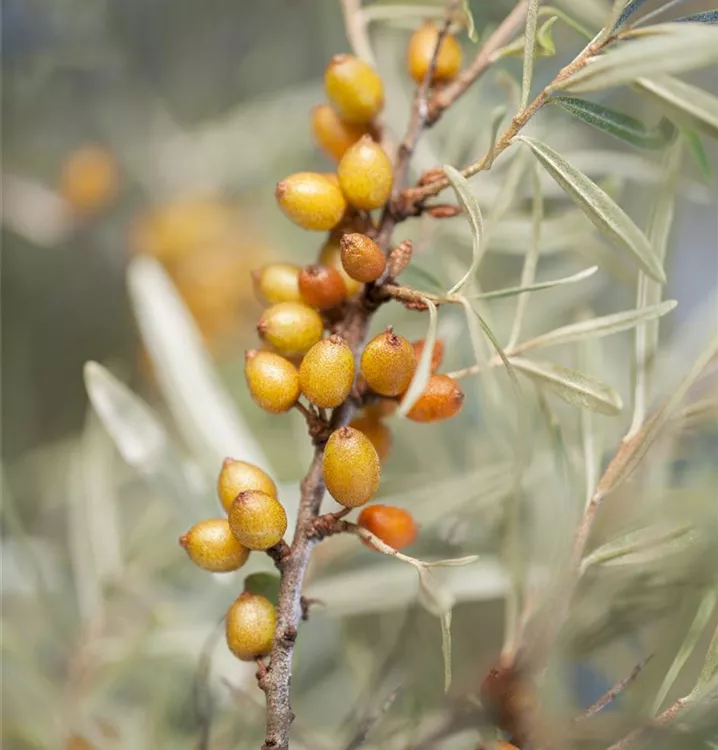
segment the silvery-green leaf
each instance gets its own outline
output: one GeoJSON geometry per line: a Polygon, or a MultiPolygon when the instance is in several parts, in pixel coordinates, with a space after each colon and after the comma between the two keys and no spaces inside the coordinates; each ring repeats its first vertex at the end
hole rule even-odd
{"type": "Polygon", "coordinates": [[[540,0],[529,0],[525,27],[524,48],[523,73],[522,78],[522,90],[520,102],[520,109],[524,109],[528,103],[533,74],[533,66],[535,54],[537,25],[540,0]]]}
{"type": "Polygon", "coordinates": [[[422,395],[428,383],[431,373],[431,365],[436,338],[438,317],[436,305],[426,298],[424,300],[428,308],[429,316],[429,325],[424,340],[424,347],[410,384],[401,401],[398,411],[399,416],[405,416],[411,409],[422,395]]]}
{"type": "Polygon", "coordinates": [[[525,136],[516,137],[527,144],[544,168],[584,212],[587,217],[605,234],[620,247],[631,254],[646,273],[658,282],[665,283],[665,274],[646,237],[629,217],[602,189],[555,151],[544,143],[525,136]]]}
{"type": "Polygon", "coordinates": [[[713,178],[713,171],[701,138],[697,132],[691,129],[682,128],[681,133],[690,153],[698,167],[703,178],[707,183],[711,182],[713,178]]]}
{"type": "Polygon", "coordinates": [[[571,405],[612,416],[619,414],[623,406],[620,396],[612,387],[591,376],[553,363],[539,362],[511,356],[510,363],[518,370],[571,405]]]}
{"type": "Polygon", "coordinates": [[[560,9],[550,5],[543,5],[539,11],[539,16],[543,16],[545,15],[558,17],[561,21],[586,39],[592,39],[594,35],[569,15],[560,9]]]}
{"type": "Polygon", "coordinates": [[[420,586],[419,590],[421,603],[426,609],[439,618],[441,626],[442,642],[442,651],[444,667],[444,691],[448,691],[451,684],[452,674],[451,656],[452,652],[451,639],[451,618],[453,599],[444,586],[440,585],[430,570],[418,568],[420,586]]]}
{"type": "Polygon", "coordinates": [[[695,23],[718,24],[718,10],[713,10],[709,11],[706,11],[674,19],[674,23],[686,22],[695,23]]]}
{"type": "Polygon", "coordinates": [[[553,26],[558,19],[558,15],[552,16],[539,27],[536,34],[536,42],[540,56],[545,57],[549,57],[555,55],[556,51],[555,44],[552,35],[553,26]]]}
{"type": "Polygon", "coordinates": [[[590,277],[598,270],[598,266],[592,266],[575,274],[569,276],[522,286],[510,287],[488,292],[484,292],[474,295],[467,295],[466,298],[470,300],[482,300],[495,299],[514,296],[552,288],[558,286],[575,283],[590,277]]]}
{"type": "Polygon", "coordinates": [[[469,0],[462,0],[462,8],[466,19],[467,29],[467,33],[470,40],[475,43],[478,42],[479,37],[475,26],[475,22],[470,7],[469,0]]]}
{"type": "Polygon", "coordinates": [[[625,7],[618,18],[614,27],[614,31],[620,29],[641,7],[647,0],[630,0],[625,7]]]}
{"type": "Polygon", "coordinates": [[[717,625],[707,652],[700,677],[700,682],[705,685],[711,682],[718,674],[718,625],[717,625]]]}

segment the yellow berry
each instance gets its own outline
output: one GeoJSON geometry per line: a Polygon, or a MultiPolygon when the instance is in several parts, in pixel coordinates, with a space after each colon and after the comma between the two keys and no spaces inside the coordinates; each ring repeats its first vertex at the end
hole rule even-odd
{"type": "Polygon", "coordinates": [[[74,210],[84,213],[90,213],[106,206],[116,196],[119,180],[118,168],[114,155],[106,148],[94,144],[79,148],[70,155],[63,165],[60,188],[61,194],[74,210]]]}
{"type": "Polygon", "coordinates": [[[238,658],[244,661],[251,661],[259,657],[267,655],[271,651],[276,624],[276,611],[274,605],[263,596],[244,591],[228,609],[226,616],[226,638],[228,647],[238,658]]]}
{"type": "Polygon", "coordinates": [[[335,408],[345,401],[351,390],[354,381],[355,369],[353,353],[348,344],[339,335],[334,335],[315,344],[304,357],[299,369],[300,389],[310,402],[321,408],[335,408]]]}
{"type": "Polygon", "coordinates": [[[245,354],[245,376],[252,398],[260,406],[271,413],[279,413],[287,411],[293,407],[300,394],[298,373],[296,367],[286,359],[272,352],[251,350],[245,354]]]}
{"type": "Polygon", "coordinates": [[[331,229],[339,223],[343,216],[347,206],[345,197],[337,184],[325,175],[311,172],[299,172],[291,175],[277,183],[275,194],[278,204],[283,211],[293,222],[306,229],[322,231],[331,229]]]}
{"type": "Polygon", "coordinates": [[[445,374],[432,374],[422,395],[407,414],[407,418],[419,422],[432,422],[441,421],[452,417],[459,412],[463,405],[464,399],[464,394],[456,381],[445,374]]]}
{"type": "Polygon", "coordinates": [[[386,267],[386,257],[377,244],[365,234],[357,233],[350,233],[342,236],[340,243],[342,265],[349,276],[360,282],[367,283],[376,281],[382,274],[386,267]]]}
{"type": "Polygon", "coordinates": [[[369,506],[363,509],[358,517],[357,524],[361,527],[368,530],[386,544],[396,550],[400,550],[412,544],[417,536],[417,525],[409,512],[397,507],[377,504],[369,506]]]}
{"type": "Polygon", "coordinates": [[[218,478],[217,491],[221,503],[227,513],[238,495],[247,490],[260,490],[274,497],[278,495],[277,488],[274,482],[268,474],[254,464],[229,458],[225,458],[218,478]]]}
{"type": "Polygon", "coordinates": [[[265,550],[274,546],[282,540],[287,528],[287,518],[285,510],[277,498],[259,490],[248,490],[239,494],[231,506],[228,518],[231,531],[239,542],[250,550],[265,550]]]}
{"type": "MultiPolygon", "coordinates": [[[[435,374],[442,362],[445,348],[444,342],[440,339],[436,339],[433,349],[430,367],[430,372],[435,374]]],[[[417,361],[417,363],[423,352],[425,343],[424,338],[411,343],[414,348],[417,361]]]]}
{"type": "Polygon", "coordinates": [[[226,518],[221,519],[209,519],[198,523],[179,539],[180,543],[191,559],[197,566],[215,573],[233,571],[242,567],[249,557],[249,549],[239,543],[233,534],[226,518]]]}
{"type": "Polygon", "coordinates": [[[377,72],[365,62],[351,55],[341,54],[333,57],[325,72],[325,90],[328,98],[344,122],[351,124],[367,124],[383,109],[384,99],[383,84],[377,72]]]}
{"type": "Polygon", "coordinates": [[[413,346],[404,337],[394,334],[390,328],[378,335],[366,345],[361,358],[361,370],[368,386],[375,392],[384,396],[397,396],[404,392],[408,387],[416,368],[416,358],[413,346]]]}
{"type": "Polygon", "coordinates": [[[335,110],[329,104],[322,104],[313,108],[311,115],[311,125],[313,134],[317,143],[328,156],[336,161],[340,160],[346,150],[363,136],[369,132],[366,125],[353,125],[342,120],[335,110]]]}
{"type": "Polygon", "coordinates": [[[351,422],[349,426],[360,431],[370,440],[376,451],[381,462],[385,461],[388,456],[391,449],[393,440],[390,428],[385,423],[374,417],[367,414],[367,415],[356,418],[351,422]]]}
{"type": "MultiPolygon", "coordinates": [[[[434,53],[438,39],[439,29],[434,23],[427,22],[414,32],[410,40],[407,53],[407,62],[410,74],[415,81],[420,84],[429,69],[434,53]]],[[[432,83],[441,82],[447,82],[455,78],[461,69],[462,53],[461,45],[453,35],[447,34],[442,41],[437,55],[435,68],[432,78],[432,83]]]]}
{"type": "Polygon", "coordinates": [[[276,304],[264,311],[259,321],[257,329],[261,338],[284,356],[295,356],[305,354],[315,343],[321,339],[323,332],[323,320],[317,312],[303,303],[291,302],[285,302],[276,304]]]}
{"type": "Polygon", "coordinates": [[[379,458],[375,449],[370,440],[360,431],[350,427],[342,427],[332,433],[325,447],[323,458],[323,474],[326,487],[331,496],[338,502],[346,507],[358,507],[366,503],[376,492],[379,486],[381,471],[379,458]]]}
{"type": "Polygon", "coordinates": [[[393,171],[391,161],[380,145],[374,142],[369,136],[365,136],[347,150],[339,163],[337,173],[342,191],[351,205],[362,210],[374,210],[386,204],[391,195],[393,180],[393,171]]]}
{"type": "Polygon", "coordinates": [[[347,286],[340,272],[330,266],[315,264],[303,268],[299,275],[299,288],[303,301],[308,305],[319,310],[327,310],[335,307],[347,297],[347,286]]]}
{"type": "Polygon", "coordinates": [[[270,304],[276,304],[282,302],[302,302],[298,284],[299,268],[290,264],[280,263],[272,263],[252,272],[252,279],[256,295],[263,302],[270,304]]]}
{"type": "Polygon", "coordinates": [[[321,248],[318,260],[319,264],[331,267],[338,271],[345,283],[348,297],[354,297],[360,292],[362,287],[361,283],[351,278],[344,269],[341,260],[340,239],[332,234],[321,248]]]}

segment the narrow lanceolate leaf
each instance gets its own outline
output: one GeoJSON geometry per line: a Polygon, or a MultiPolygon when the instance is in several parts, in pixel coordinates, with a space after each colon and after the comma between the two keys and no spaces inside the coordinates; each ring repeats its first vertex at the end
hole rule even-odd
{"type": "Polygon", "coordinates": [[[656,99],[675,116],[682,121],[686,121],[714,138],[718,138],[718,97],[673,77],[666,75],[657,77],[641,77],[635,82],[638,90],[656,99]]]}
{"type": "Polygon", "coordinates": [[[594,35],[574,19],[560,9],[553,6],[548,5],[546,6],[542,6],[539,12],[539,16],[547,15],[556,17],[569,27],[585,38],[591,40],[594,35]]]}
{"type": "Polygon", "coordinates": [[[462,4],[462,8],[465,16],[467,28],[467,33],[471,41],[475,43],[478,41],[478,34],[476,30],[474,18],[471,12],[469,0],[463,0],[462,4]]]}
{"type": "Polygon", "coordinates": [[[516,137],[527,144],[541,164],[573,201],[578,205],[593,224],[621,248],[631,254],[642,269],[654,280],[665,283],[665,274],[646,237],[636,225],[608,194],[554,150],[540,141],[524,136],[516,137]]]}
{"type": "Polygon", "coordinates": [[[598,91],[609,87],[627,84],[641,77],[680,72],[711,65],[718,61],[718,29],[704,24],[692,23],[665,23],[657,26],[642,28],[641,35],[615,47],[604,54],[590,61],[573,75],[554,86],[554,90],[560,89],[575,92],[598,91]]]}
{"type": "Polygon", "coordinates": [[[447,165],[443,168],[447,177],[451,184],[467,218],[471,228],[473,248],[472,253],[472,260],[469,268],[465,275],[449,290],[448,294],[456,294],[466,285],[476,272],[483,253],[482,241],[483,235],[483,221],[478,202],[470,188],[468,181],[453,166],[447,165]]]}
{"type": "Polygon", "coordinates": [[[543,57],[549,57],[555,55],[556,51],[555,45],[552,34],[553,27],[559,16],[552,16],[539,27],[536,34],[536,42],[539,54],[543,57]]]}
{"type": "Polygon", "coordinates": [[[468,300],[483,300],[510,297],[547,289],[562,285],[572,284],[583,280],[595,274],[599,266],[592,266],[570,276],[522,286],[511,287],[467,296],[468,300]]]}
{"type": "Polygon", "coordinates": [[[559,328],[520,344],[514,351],[521,352],[533,349],[569,343],[589,338],[595,338],[609,335],[631,329],[644,322],[658,318],[668,313],[676,307],[677,301],[668,300],[661,303],[638,309],[625,311],[582,321],[559,328]]]}
{"type": "Polygon", "coordinates": [[[528,103],[533,74],[533,66],[535,54],[537,25],[540,0],[529,0],[526,24],[525,29],[524,54],[522,84],[522,90],[520,104],[520,108],[524,109],[528,103]]]}
{"type": "Polygon", "coordinates": [[[714,24],[718,24],[718,10],[710,10],[678,18],[673,21],[676,23],[684,22],[695,23],[714,24]]]}
{"type": "Polygon", "coordinates": [[[567,96],[558,96],[551,99],[553,103],[587,124],[605,133],[637,147],[651,149],[663,148],[672,140],[676,133],[676,128],[669,119],[663,117],[656,127],[650,128],[637,119],[617,111],[583,99],[567,96]]]}
{"type": "Polygon", "coordinates": [[[540,386],[547,389],[569,404],[607,415],[613,416],[619,414],[623,406],[620,396],[612,387],[593,377],[577,371],[552,363],[538,362],[516,357],[511,357],[510,361],[515,368],[533,380],[540,386]]]}
{"type": "Polygon", "coordinates": [[[700,676],[700,680],[701,684],[705,685],[711,682],[718,674],[718,625],[717,625],[707,652],[702,670],[700,676]]]}
{"type": "Polygon", "coordinates": [[[685,143],[703,178],[707,183],[711,182],[713,178],[713,170],[709,160],[700,136],[697,132],[691,129],[681,129],[681,133],[685,143]]]}
{"type": "Polygon", "coordinates": [[[632,0],[627,3],[625,8],[621,13],[614,27],[614,31],[620,29],[641,7],[647,0],[632,0]]]}
{"type": "Polygon", "coordinates": [[[451,656],[452,652],[451,637],[451,618],[453,602],[453,597],[436,579],[430,570],[420,566],[418,570],[420,584],[419,593],[420,602],[427,610],[439,618],[441,624],[442,642],[442,651],[444,667],[444,690],[448,691],[452,678],[451,656]]]}
{"type": "Polygon", "coordinates": [[[436,307],[429,299],[423,298],[429,310],[429,324],[425,339],[425,344],[417,365],[414,375],[408,388],[402,399],[398,412],[399,416],[405,416],[420,398],[424,391],[431,375],[431,363],[436,340],[438,316],[436,307]]]}

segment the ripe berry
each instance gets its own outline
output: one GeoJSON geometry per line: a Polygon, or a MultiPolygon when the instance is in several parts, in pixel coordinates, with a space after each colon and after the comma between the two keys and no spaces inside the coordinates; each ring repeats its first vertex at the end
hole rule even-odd
{"type": "MultiPolygon", "coordinates": [[[[439,29],[434,23],[427,22],[414,32],[410,40],[407,53],[407,62],[410,74],[415,81],[420,84],[423,80],[428,70],[432,60],[438,39],[439,29]]],[[[438,52],[434,72],[432,78],[432,83],[449,81],[456,77],[461,68],[462,56],[462,49],[457,39],[452,34],[447,34],[443,39],[438,52]]]]}
{"type": "Polygon", "coordinates": [[[325,447],[323,458],[323,472],[326,488],[335,500],[346,507],[359,507],[368,501],[378,489],[381,472],[379,458],[370,440],[361,432],[350,427],[342,427],[332,433],[325,447]]]}
{"type": "Polygon", "coordinates": [[[266,410],[273,413],[279,413],[287,411],[293,407],[300,393],[298,372],[295,366],[286,359],[272,352],[251,350],[245,354],[245,378],[252,397],[257,404],[266,410]]]}
{"type": "Polygon", "coordinates": [[[441,421],[452,417],[459,412],[462,407],[464,399],[464,394],[456,381],[444,374],[432,374],[423,393],[407,414],[408,419],[419,422],[432,422],[441,421]]]}
{"type": "Polygon", "coordinates": [[[299,172],[291,175],[277,183],[275,194],[278,204],[283,211],[293,222],[306,229],[313,230],[329,230],[338,224],[342,218],[346,209],[346,199],[334,181],[321,174],[309,172],[299,172]]]}
{"type": "Polygon", "coordinates": [[[303,303],[291,302],[286,302],[277,304],[265,310],[260,318],[257,328],[260,337],[280,353],[286,356],[304,355],[323,335],[323,321],[317,312],[303,303]]]}
{"type": "Polygon", "coordinates": [[[282,263],[272,263],[252,272],[252,279],[256,295],[263,302],[270,304],[275,304],[283,302],[301,302],[302,298],[300,293],[298,280],[299,276],[299,268],[290,264],[282,263]]]}
{"type": "Polygon", "coordinates": [[[386,267],[386,257],[377,244],[366,235],[359,233],[344,234],[340,241],[341,257],[342,264],[347,274],[356,280],[365,283],[374,282],[381,276],[386,267]]]}
{"type": "Polygon", "coordinates": [[[403,337],[395,334],[390,328],[378,335],[366,345],[361,358],[361,370],[368,386],[377,393],[384,396],[396,396],[404,392],[408,387],[416,368],[416,358],[413,346],[403,337]]]}
{"type": "Polygon", "coordinates": [[[387,458],[392,446],[393,441],[391,431],[388,426],[377,418],[367,415],[354,419],[349,426],[361,432],[370,440],[376,451],[379,458],[382,462],[387,458]]]}
{"type": "Polygon", "coordinates": [[[375,142],[368,136],[363,136],[360,140],[348,149],[339,163],[337,172],[341,189],[349,203],[356,208],[370,211],[381,207],[390,199],[393,181],[393,171],[391,161],[380,145],[375,142]]]}
{"type": "Polygon", "coordinates": [[[275,545],[282,540],[287,528],[287,519],[285,510],[277,498],[258,490],[248,490],[239,494],[231,506],[228,518],[232,533],[241,544],[251,550],[266,550],[275,545]]]}
{"type": "MultiPolygon", "coordinates": [[[[430,370],[431,373],[435,373],[440,366],[443,359],[445,348],[444,342],[440,339],[436,339],[434,344],[431,361],[430,370]]],[[[412,342],[414,349],[417,361],[418,362],[424,349],[425,343],[426,342],[422,339],[412,342]]]]}
{"type": "Polygon", "coordinates": [[[225,510],[229,512],[233,502],[240,493],[249,490],[259,490],[274,497],[278,495],[277,488],[274,482],[268,474],[254,464],[229,458],[225,458],[218,479],[217,490],[220,501],[225,510]]]}
{"type": "Polygon", "coordinates": [[[226,638],[229,649],[242,661],[252,661],[258,657],[266,655],[271,651],[276,624],[276,611],[274,605],[263,596],[244,591],[233,603],[229,608],[226,615],[226,638]]]}
{"type": "Polygon", "coordinates": [[[345,401],[351,390],[354,380],[355,371],[354,358],[351,348],[340,336],[334,335],[315,344],[304,357],[299,369],[300,389],[310,402],[321,408],[335,408],[345,401]]]}
{"type": "Polygon", "coordinates": [[[313,108],[311,115],[311,125],[313,134],[318,144],[330,158],[339,161],[347,149],[362,137],[369,132],[365,125],[352,125],[341,119],[335,110],[329,104],[322,104],[313,108]]]}
{"type": "Polygon", "coordinates": [[[302,299],[308,305],[319,310],[327,310],[335,307],[347,297],[347,286],[340,272],[330,266],[315,264],[303,268],[299,275],[299,288],[302,299]]]}
{"type": "Polygon", "coordinates": [[[73,152],[64,163],[61,179],[60,190],[63,197],[74,210],[83,213],[90,213],[104,207],[111,202],[117,193],[119,178],[117,163],[112,153],[102,146],[85,146],[73,152]]]}
{"type": "Polygon", "coordinates": [[[344,269],[341,260],[340,239],[336,237],[332,233],[321,248],[318,260],[319,264],[334,268],[340,275],[345,283],[347,291],[347,297],[354,297],[361,291],[361,283],[351,278],[344,269]]]}
{"type": "Polygon", "coordinates": [[[249,550],[238,542],[231,530],[226,518],[220,519],[209,519],[198,523],[180,538],[179,542],[186,551],[191,560],[198,566],[206,570],[217,573],[234,571],[242,567],[249,557],[249,550]]]}
{"type": "Polygon", "coordinates": [[[384,102],[383,84],[377,72],[365,62],[351,55],[342,54],[333,56],[325,72],[325,90],[328,98],[344,122],[351,124],[367,124],[382,110],[384,102]]]}
{"type": "Polygon", "coordinates": [[[382,505],[373,505],[364,508],[360,514],[357,522],[359,526],[368,530],[386,544],[396,550],[400,550],[412,544],[417,536],[417,526],[412,516],[406,510],[392,506],[382,505]]]}

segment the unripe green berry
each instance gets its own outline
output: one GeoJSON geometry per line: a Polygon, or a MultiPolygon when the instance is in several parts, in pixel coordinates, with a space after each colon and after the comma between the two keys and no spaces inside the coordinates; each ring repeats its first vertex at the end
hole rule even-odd
{"type": "Polygon", "coordinates": [[[348,344],[339,335],[334,335],[315,344],[304,357],[299,369],[300,389],[309,401],[320,408],[335,408],[345,401],[351,390],[354,381],[355,369],[353,353],[348,344]]]}
{"type": "Polygon", "coordinates": [[[198,566],[206,570],[217,573],[234,571],[242,567],[249,557],[249,549],[239,543],[233,534],[226,518],[220,519],[210,519],[199,522],[180,538],[180,544],[186,551],[191,560],[198,566]]]}
{"type": "Polygon", "coordinates": [[[239,494],[230,509],[228,518],[230,527],[237,540],[244,546],[251,550],[265,550],[274,546],[282,540],[287,528],[287,518],[285,510],[277,498],[258,490],[249,490],[239,494]]]}
{"type": "Polygon", "coordinates": [[[340,222],[346,209],[346,200],[335,181],[322,174],[309,172],[299,172],[291,175],[277,183],[275,194],[278,204],[283,211],[293,222],[306,229],[322,231],[332,229],[340,222]]]}
{"type": "Polygon", "coordinates": [[[244,661],[251,661],[259,657],[267,655],[271,651],[276,624],[276,611],[274,605],[263,596],[244,591],[228,609],[226,616],[226,638],[228,647],[238,658],[244,661]]]}
{"type": "Polygon", "coordinates": [[[347,289],[345,281],[339,271],[332,267],[318,264],[313,264],[302,269],[299,275],[299,288],[303,301],[311,307],[320,310],[327,310],[335,307],[347,297],[347,289]]]}
{"type": "Polygon", "coordinates": [[[340,275],[345,283],[347,291],[347,297],[354,297],[360,292],[362,287],[361,283],[351,278],[346,272],[343,267],[341,259],[340,240],[333,231],[327,240],[323,245],[320,251],[317,263],[334,268],[340,275]]]}
{"type": "Polygon", "coordinates": [[[408,419],[419,422],[434,422],[449,419],[459,412],[463,405],[464,399],[464,394],[457,382],[446,374],[432,374],[422,395],[406,415],[408,419]]]}
{"type": "Polygon", "coordinates": [[[381,146],[375,142],[368,136],[364,136],[346,151],[338,166],[337,172],[341,189],[350,205],[360,209],[370,211],[384,206],[390,198],[393,184],[393,171],[391,161],[381,146]]]}
{"type": "Polygon", "coordinates": [[[382,81],[377,72],[365,62],[351,55],[341,54],[333,57],[326,69],[324,82],[327,96],[343,121],[350,124],[367,124],[382,110],[384,102],[384,94],[382,81]]]}
{"type": "Polygon", "coordinates": [[[361,431],[348,427],[342,427],[331,434],[325,447],[323,458],[323,474],[326,487],[331,496],[338,502],[346,507],[358,507],[366,503],[376,492],[379,486],[381,471],[379,457],[370,440],[361,431]]]}
{"type": "Polygon", "coordinates": [[[416,368],[416,357],[413,345],[403,337],[395,334],[390,328],[386,331],[376,336],[366,345],[361,358],[361,370],[368,386],[375,392],[384,396],[398,396],[408,388],[416,368]]]}
{"type": "Polygon", "coordinates": [[[348,148],[364,135],[369,133],[366,124],[354,125],[342,120],[334,108],[327,104],[322,104],[313,108],[311,115],[311,125],[313,134],[317,143],[330,158],[339,161],[348,148]]]}
{"type": "MultiPolygon", "coordinates": [[[[410,74],[415,81],[420,84],[428,71],[434,54],[439,34],[439,28],[433,22],[427,22],[415,31],[410,40],[407,52],[407,62],[410,74]]],[[[443,39],[437,54],[435,67],[432,77],[432,83],[449,81],[456,77],[461,68],[462,56],[461,46],[455,36],[448,34],[443,39]]]]}
{"type": "Polygon", "coordinates": [[[290,264],[280,263],[272,263],[252,272],[252,279],[256,295],[262,303],[275,304],[283,302],[302,302],[298,281],[299,273],[299,268],[290,264]]]}
{"type": "Polygon", "coordinates": [[[252,398],[260,406],[271,413],[279,413],[287,411],[293,407],[300,395],[298,369],[288,360],[273,352],[250,350],[245,354],[245,376],[252,398]]]}
{"type": "Polygon", "coordinates": [[[240,493],[249,490],[259,490],[274,497],[278,495],[277,488],[274,482],[268,474],[254,464],[229,458],[225,458],[218,479],[217,490],[220,501],[226,512],[229,512],[233,502],[240,493]]]}
{"type": "Polygon", "coordinates": [[[342,236],[340,243],[342,265],[349,276],[358,281],[365,283],[374,282],[381,276],[386,267],[386,257],[377,244],[365,234],[357,233],[350,233],[342,236]]]}
{"type": "Polygon", "coordinates": [[[257,326],[258,333],[263,340],[284,356],[294,356],[303,355],[318,341],[322,338],[324,328],[322,319],[316,311],[303,303],[291,302],[284,302],[272,306],[264,311],[257,326]]]}

